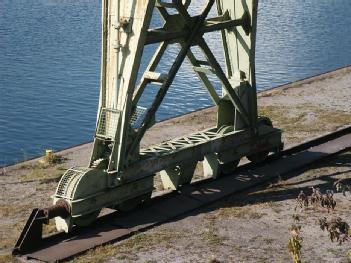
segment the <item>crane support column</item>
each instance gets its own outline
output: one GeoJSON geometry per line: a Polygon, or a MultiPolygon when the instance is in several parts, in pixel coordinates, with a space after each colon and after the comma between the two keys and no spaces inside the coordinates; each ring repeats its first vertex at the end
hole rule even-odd
{"type": "MultiPolygon", "coordinates": [[[[203,166],[204,176],[216,178],[221,175],[231,173],[243,156],[254,162],[262,162],[270,152],[277,152],[282,148],[281,130],[273,127],[269,119],[257,115],[255,72],[255,48],[257,9],[257,0],[207,0],[197,14],[192,16],[189,11],[190,6],[199,1],[183,0],[102,0],[102,50],[100,95],[93,149],[90,162],[87,167],[74,167],[66,171],[59,182],[54,197],[54,205],[65,203],[65,216],[54,212],[57,229],[69,232],[73,226],[87,226],[95,220],[102,208],[107,207],[122,210],[129,210],[149,199],[154,188],[154,176],[159,173],[165,188],[177,189],[192,182],[195,168],[199,164],[203,166]],[[217,108],[217,125],[210,128],[144,148],[140,148],[140,142],[148,129],[155,123],[155,115],[172,84],[182,64],[187,59],[217,108]],[[226,67],[223,68],[207,43],[205,35],[217,31],[221,33],[218,42],[222,41],[226,67]],[[169,69],[158,67],[171,45],[177,45],[181,48],[169,69]],[[140,69],[144,47],[156,43],[158,47],[145,70],[140,69]],[[151,85],[157,88],[148,108],[142,107],[140,101],[145,92],[151,85]],[[156,10],[165,22],[161,28],[150,28],[152,17],[157,15],[156,10]],[[219,90],[207,75],[212,73],[221,83],[219,90]],[[192,51],[195,46],[202,54],[204,58],[198,58],[196,53],[192,51]],[[217,15],[210,16],[212,8],[217,9],[217,15]],[[137,81],[138,74],[142,78],[137,81]]],[[[35,216],[31,216],[33,222],[39,222],[35,216]]],[[[28,227],[39,224],[27,223],[28,227]]]]}

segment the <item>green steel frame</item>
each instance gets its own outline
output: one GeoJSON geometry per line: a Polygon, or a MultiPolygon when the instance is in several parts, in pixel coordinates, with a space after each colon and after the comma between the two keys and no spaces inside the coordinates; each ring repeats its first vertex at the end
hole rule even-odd
{"type": "Polygon", "coordinates": [[[241,157],[247,156],[255,161],[262,161],[269,152],[279,151],[282,146],[280,130],[272,127],[268,118],[260,118],[257,114],[255,71],[254,65],[257,10],[257,0],[217,0],[218,17],[208,18],[208,15],[216,0],[207,0],[201,14],[191,17],[188,11],[191,0],[103,0],[102,25],[102,59],[99,110],[93,150],[89,168],[76,167],[67,171],[60,181],[54,197],[54,203],[63,198],[70,206],[70,216],[64,219],[59,217],[55,218],[58,229],[68,232],[74,224],[87,225],[93,221],[102,207],[130,208],[150,197],[153,187],[153,176],[160,171],[162,182],[166,188],[176,189],[191,182],[197,163],[202,160],[204,169],[204,176],[218,177],[229,168],[233,170],[241,157]],[[146,131],[155,123],[155,114],[163,100],[183,62],[187,58],[218,109],[218,121],[216,127],[178,138],[144,149],[140,149],[140,142],[146,131]],[[204,34],[216,31],[221,31],[226,67],[224,71],[204,39],[204,34]],[[179,44],[180,50],[168,72],[159,74],[156,70],[168,46],[174,44],[179,44]],[[137,86],[136,83],[144,46],[158,43],[159,45],[137,86]],[[155,84],[159,87],[150,107],[146,109],[138,105],[141,97],[150,84],[155,84]],[[155,8],[164,20],[163,28],[149,28],[155,8]],[[222,93],[218,95],[207,74],[215,74],[222,84],[222,93]],[[197,59],[191,48],[196,47],[202,52],[205,59],[197,59]]]}

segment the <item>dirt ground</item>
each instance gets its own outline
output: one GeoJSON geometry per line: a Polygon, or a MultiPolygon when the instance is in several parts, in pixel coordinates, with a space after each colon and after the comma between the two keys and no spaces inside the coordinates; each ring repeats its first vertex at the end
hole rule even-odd
{"type": "Polygon", "coordinates": [[[96,249],[77,259],[73,262],[221,262],[292,262],[287,247],[290,236],[289,227],[293,224],[302,225],[301,234],[303,238],[302,249],[302,256],[303,262],[315,262],[322,263],[347,262],[346,255],[351,246],[351,240],[340,245],[331,242],[327,232],[321,230],[318,224],[318,219],[325,216],[329,219],[339,216],[350,224],[351,212],[351,193],[347,193],[344,197],[340,192],[334,195],[337,205],[334,211],[328,213],[326,209],[311,205],[306,208],[295,211],[296,199],[301,189],[307,194],[311,193],[310,186],[319,187],[323,193],[329,189],[333,189],[333,182],[341,178],[349,178],[351,184],[351,152],[347,152],[322,163],[313,166],[304,171],[291,175],[293,178],[283,179],[276,183],[264,188],[256,189],[236,195],[194,212],[183,219],[178,219],[140,234],[120,243],[96,249]],[[293,219],[293,214],[299,214],[300,221],[295,223],[293,219]]]}
{"type": "MultiPolygon", "coordinates": [[[[348,152],[300,174],[293,179],[283,180],[268,188],[245,193],[238,197],[233,197],[205,208],[182,220],[176,220],[135,236],[115,245],[106,246],[90,252],[74,261],[79,262],[261,262],[290,262],[290,257],[287,251],[287,242],[289,238],[288,228],[292,221],[296,197],[300,189],[310,191],[309,186],[317,183],[323,189],[331,189],[333,180],[339,176],[350,178],[351,158],[348,152]]],[[[339,70],[263,92],[258,95],[258,102],[260,114],[271,117],[274,125],[282,129],[285,146],[296,144],[322,134],[333,131],[351,123],[351,67],[339,70]]],[[[66,168],[75,165],[87,165],[92,145],[89,143],[65,150],[56,154],[63,157],[54,165],[41,164],[37,159],[0,169],[0,182],[2,193],[0,197],[0,262],[10,262],[14,260],[8,254],[33,207],[43,207],[51,204],[50,196],[54,193],[58,181],[66,168]]],[[[315,221],[326,213],[320,209],[310,207],[301,213],[302,235],[304,239],[302,252],[305,262],[346,262],[346,252],[351,246],[350,242],[339,246],[335,243],[331,243],[326,232],[321,231],[315,221]]],[[[215,125],[216,119],[215,108],[209,108],[156,124],[147,134],[142,144],[149,145],[215,125]]],[[[347,220],[350,225],[351,214],[350,209],[351,195],[336,194],[337,208],[329,217],[335,214],[347,220]]],[[[49,225],[45,230],[48,234],[54,230],[53,226],[49,225]]],[[[196,171],[201,174],[201,163],[196,171]]],[[[156,179],[157,189],[162,188],[156,179]]]]}

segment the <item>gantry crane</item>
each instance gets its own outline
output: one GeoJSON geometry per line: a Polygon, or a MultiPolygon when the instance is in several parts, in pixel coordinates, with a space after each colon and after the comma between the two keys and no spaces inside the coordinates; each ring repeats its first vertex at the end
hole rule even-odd
{"type": "Polygon", "coordinates": [[[55,218],[57,230],[69,232],[74,225],[87,226],[93,222],[103,207],[111,207],[123,210],[130,209],[149,198],[153,190],[153,179],[156,173],[160,172],[163,185],[167,188],[176,189],[191,182],[197,162],[203,162],[204,176],[216,178],[225,172],[233,170],[243,156],[247,156],[251,161],[258,162],[263,161],[269,152],[279,151],[282,146],[280,129],[274,128],[268,118],[258,116],[255,76],[255,49],[257,8],[258,0],[216,0],[208,0],[199,14],[192,17],[187,10],[192,0],[102,0],[102,57],[100,95],[94,144],[90,162],[87,167],[74,167],[66,171],[59,183],[54,196],[54,206],[48,209],[35,209],[26,225],[27,229],[39,218],[55,218]],[[180,67],[186,58],[189,62],[217,108],[217,126],[144,148],[140,148],[140,142],[146,132],[155,122],[155,114],[171,85],[180,67]],[[216,41],[222,41],[226,68],[223,69],[205,40],[204,35],[219,30],[222,36],[216,41]],[[158,43],[158,47],[142,75],[141,80],[137,83],[144,46],[158,43]],[[179,45],[180,50],[169,69],[157,67],[170,45],[179,45]],[[156,89],[151,106],[146,108],[140,106],[140,99],[144,91],[151,88],[156,89]],[[152,17],[156,14],[156,10],[164,21],[163,28],[149,28],[152,17]],[[214,74],[222,84],[222,91],[219,95],[207,74],[214,74]],[[208,18],[209,12],[216,3],[218,16],[208,18]],[[198,58],[192,50],[196,46],[203,54],[202,58],[198,58]]]}

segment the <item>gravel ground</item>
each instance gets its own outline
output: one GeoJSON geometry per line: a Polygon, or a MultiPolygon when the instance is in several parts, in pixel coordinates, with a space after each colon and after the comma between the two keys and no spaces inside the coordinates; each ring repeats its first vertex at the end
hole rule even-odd
{"type": "MultiPolygon", "coordinates": [[[[124,241],[108,248],[116,253],[109,259],[102,257],[102,261],[115,262],[176,262],[292,262],[287,246],[290,237],[289,228],[292,224],[301,225],[301,234],[303,238],[302,249],[302,256],[303,262],[347,262],[346,253],[351,247],[351,240],[340,245],[335,242],[331,242],[327,232],[321,230],[317,222],[319,218],[325,217],[329,219],[339,216],[351,225],[351,192],[345,195],[338,193],[334,196],[337,203],[335,210],[329,213],[323,207],[311,205],[307,208],[294,210],[297,204],[296,198],[302,189],[308,196],[311,192],[311,186],[318,187],[324,192],[329,189],[333,189],[333,181],[342,178],[348,178],[351,184],[351,152],[347,152],[320,164],[310,167],[305,171],[300,171],[276,183],[264,188],[256,189],[231,197],[188,215],[184,218],[180,218],[134,237],[135,241],[142,239],[141,242],[124,241]],[[299,214],[300,222],[293,222],[293,214],[299,214]]],[[[98,249],[89,253],[77,261],[90,259],[97,262],[101,255],[101,250],[98,249]]]]}

